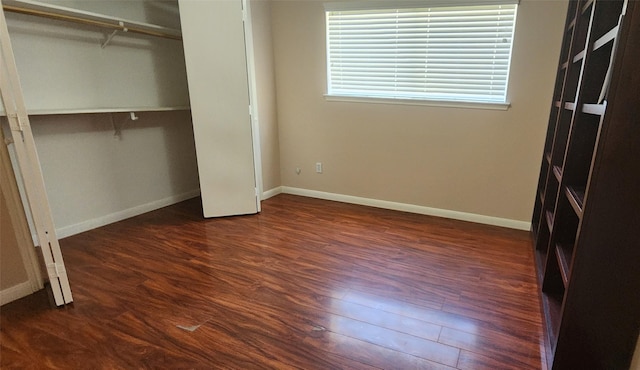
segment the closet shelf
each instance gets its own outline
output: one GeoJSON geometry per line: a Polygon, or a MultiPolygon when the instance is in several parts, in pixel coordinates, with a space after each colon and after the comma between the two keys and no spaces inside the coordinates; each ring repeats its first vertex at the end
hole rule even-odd
{"type": "MultiPolygon", "coordinates": [[[[154,112],[177,111],[186,111],[190,110],[190,106],[174,106],[170,107],[141,107],[105,108],[83,109],[54,109],[32,110],[27,110],[28,116],[47,115],[60,115],[83,114],[119,113],[140,112],[154,112]]],[[[6,116],[5,111],[0,111],[0,116],[6,116]]]]}
{"type": "Polygon", "coordinates": [[[93,26],[112,30],[115,32],[119,31],[136,33],[177,40],[182,40],[182,35],[180,30],[173,29],[148,23],[138,22],[81,10],[34,1],[24,0],[5,0],[2,2],[4,11],[24,14],[47,18],[93,26]]]}

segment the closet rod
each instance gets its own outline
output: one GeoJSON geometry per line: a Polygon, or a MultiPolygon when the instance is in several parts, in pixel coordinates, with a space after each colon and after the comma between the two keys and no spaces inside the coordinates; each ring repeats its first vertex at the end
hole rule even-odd
{"type": "Polygon", "coordinates": [[[73,10],[55,6],[42,5],[32,2],[12,1],[5,1],[2,8],[6,11],[42,17],[111,29],[126,32],[131,32],[153,36],[178,40],[182,40],[180,31],[153,25],[145,25],[141,23],[133,22],[81,11],[73,12],[73,10]],[[19,6],[20,2],[29,7],[19,6]],[[87,15],[94,19],[83,17],[83,15],[87,15]],[[6,2],[10,2],[17,5],[6,4],[6,2]],[[172,33],[166,32],[162,30],[172,31],[172,33]]]}

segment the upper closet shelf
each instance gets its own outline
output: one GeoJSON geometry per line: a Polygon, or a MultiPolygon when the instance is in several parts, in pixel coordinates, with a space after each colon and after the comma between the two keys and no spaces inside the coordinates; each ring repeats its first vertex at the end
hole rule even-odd
{"type": "Polygon", "coordinates": [[[115,32],[119,31],[136,33],[177,40],[182,40],[182,31],[147,23],[132,21],[109,16],[76,9],[26,0],[2,0],[3,7],[4,11],[19,13],[48,18],[65,21],[89,25],[109,29],[115,32]]]}

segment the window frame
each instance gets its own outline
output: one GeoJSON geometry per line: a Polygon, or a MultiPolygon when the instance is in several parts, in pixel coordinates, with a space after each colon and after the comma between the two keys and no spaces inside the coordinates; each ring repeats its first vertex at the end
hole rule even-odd
{"type": "Polygon", "coordinates": [[[377,0],[368,0],[370,1],[340,2],[325,3],[325,24],[326,80],[326,92],[324,96],[327,101],[388,104],[403,105],[419,105],[445,107],[472,108],[498,110],[506,110],[510,108],[509,84],[511,77],[511,71],[517,19],[517,8],[520,0],[433,0],[411,1],[377,0]],[[329,92],[331,73],[328,14],[332,11],[375,10],[413,8],[441,7],[484,6],[482,5],[516,5],[513,31],[510,45],[505,88],[505,101],[488,101],[448,99],[444,97],[440,99],[416,98],[406,98],[375,96],[338,94],[329,92]]]}

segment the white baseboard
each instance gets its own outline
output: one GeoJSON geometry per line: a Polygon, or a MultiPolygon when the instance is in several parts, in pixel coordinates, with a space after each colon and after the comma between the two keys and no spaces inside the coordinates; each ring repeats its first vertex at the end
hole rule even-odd
{"type": "Polygon", "coordinates": [[[440,217],[472,222],[529,231],[532,223],[528,222],[508,219],[482,215],[462,212],[401,203],[346,195],[318,191],[298,188],[282,186],[281,191],[282,193],[309,197],[374,207],[407,212],[440,217]]]}
{"type": "Polygon", "coordinates": [[[265,200],[282,193],[282,188],[283,187],[279,186],[263,192],[261,200],[265,200]]]}
{"type": "Polygon", "coordinates": [[[200,195],[200,189],[196,189],[185,193],[175,195],[123,210],[79,223],[55,229],[57,236],[60,239],[103,226],[145,213],[183,201],[200,195]]]}
{"type": "Polygon", "coordinates": [[[31,282],[29,280],[6,289],[0,291],[0,306],[11,302],[27,296],[34,293],[31,282]]]}

